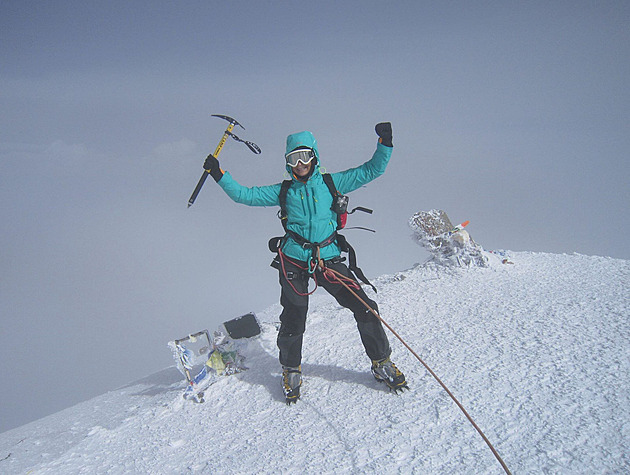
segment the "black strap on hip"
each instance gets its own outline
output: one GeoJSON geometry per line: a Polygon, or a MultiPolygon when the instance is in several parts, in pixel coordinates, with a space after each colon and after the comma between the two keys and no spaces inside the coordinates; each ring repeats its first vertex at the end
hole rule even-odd
{"type": "Polygon", "coordinates": [[[337,242],[342,252],[348,252],[349,263],[348,268],[364,283],[369,286],[373,289],[376,294],[377,290],[373,284],[368,280],[361,269],[357,265],[356,257],[356,253],[354,249],[348,242],[346,238],[342,235],[337,233],[337,242]]]}

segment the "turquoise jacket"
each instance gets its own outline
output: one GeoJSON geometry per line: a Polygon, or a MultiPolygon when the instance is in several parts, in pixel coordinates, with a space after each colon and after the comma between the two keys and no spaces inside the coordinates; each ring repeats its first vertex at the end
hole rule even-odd
{"type": "MultiPolygon", "coordinates": [[[[287,137],[287,153],[300,146],[307,146],[313,149],[317,158],[317,162],[309,179],[305,183],[293,177],[293,183],[287,193],[286,202],[287,218],[287,228],[311,242],[322,242],[335,232],[337,225],[337,215],[331,210],[332,196],[322,177],[318,150],[316,141],[310,132],[301,132],[287,137]]],[[[384,173],[392,153],[392,148],[378,143],[377,148],[370,160],[358,167],[331,174],[337,190],[342,194],[347,194],[372,181],[384,173]]],[[[279,206],[279,195],[282,183],[265,186],[248,187],[241,185],[226,171],[218,183],[233,201],[251,206],[279,206]]],[[[287,256],[305,262],[311,258],[311,251],[303,248],[289,237],[284,243],[282,249],[287,256]]],[[[336,242],[320,249],[321,258],[327,260],[339,256],[340,250],[336,242]]],[[[291,168],[287,164],[287,168],[290,174],[291,168]]]]}

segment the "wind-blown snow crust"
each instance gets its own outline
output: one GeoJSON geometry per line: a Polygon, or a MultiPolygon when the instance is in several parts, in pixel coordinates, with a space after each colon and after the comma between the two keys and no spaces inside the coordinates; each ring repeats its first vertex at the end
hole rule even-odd
{"type": "MultiPolygon", "coordinates": [[[[183,380],[174,367],[61,412],[0,435],[0,473],[274,473],[294,471],[312,473],[501,473],[501,467],[466,418],[414,357],[390,334],[394,361],[406,374],[411,390],[399,396],[389,393],[372,378],[352,316],[325,294],[312,298],[304,349],[302,400],[292,407],[285,406],[275,345],[278,304],[257,315],[264,326],[262,336],[250,342],[246,351],[248,371],[221,379],[207,390],[205,405],[182,400],[183,380]]],[[[621,473],[630,471],[630,262],[608,258],[519,252],[509,254],[514,265],[493,264],[490,268],[445,268],[431,263],[377,279],[377,300],[386,321],[419,353],[464,405],[514,473],[621,473]]]]}

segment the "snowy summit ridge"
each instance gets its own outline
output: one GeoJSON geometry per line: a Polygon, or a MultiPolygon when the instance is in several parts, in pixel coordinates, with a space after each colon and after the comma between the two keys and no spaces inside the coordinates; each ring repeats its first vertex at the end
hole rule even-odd
{"type": "MultiPolygon", "coordinates": [[[[278,304],[257,314],[263,325],[263,335],[250,341],[245,352],[248,371],[220,379],[206,391],[206,404],[194,404],[181,398],[185,382],[174,366],[117,390],[0,435],[0,473],[275,473],[293,471],[312,473],[502,473],[500,465],[461,412],[415,358],[390,334],[393,358],[406,375],[411,389],[400,396],[389,393],[372,378],[351,314],[324,293],[314,296],[305,333],[302,399],[292,407],[285,406],[275,345],[278,304]]],[[[508,254],[513,265],[492,264],[489,268],[453,268],[430,263],[377,279],[377,299],[383,317],[433,369],[484,431],[513,473],[621,473],[630,471],[630,262],[611,258],[521,252],[508,254]]]]}

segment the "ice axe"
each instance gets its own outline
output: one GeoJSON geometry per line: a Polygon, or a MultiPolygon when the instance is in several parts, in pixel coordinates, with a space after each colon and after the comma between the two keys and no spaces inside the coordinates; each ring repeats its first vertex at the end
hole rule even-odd
{"type": "MultiPolygon", "coordinates": [[[[217,117],[225,120],[229,122],[229,124],[222,137],[214,153],[214,157],[218,157],[229,135],[238,142],[245,143],[252,152],[256,154],[260,154],[261,150],[255,143],[241,139],[232,132],[232,131],[236,125],[244,129],[244,127],[237,121],[233,118],[225,115],[212,115],[213,117],[217,117]]],[[[209,170],[205,170],[198,182],[188,202],[188,207],[192,206],[205,182],[210,172],[209,170]]]]}

